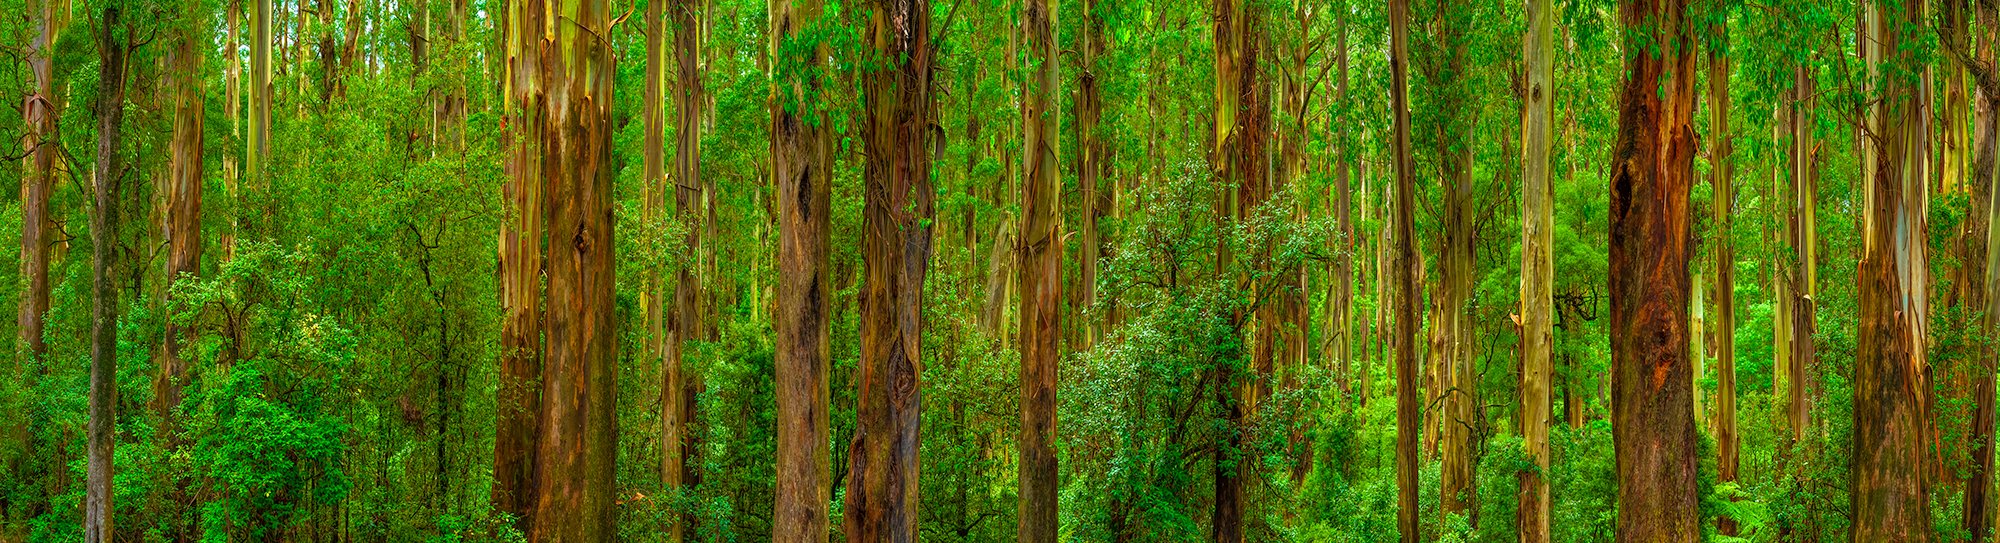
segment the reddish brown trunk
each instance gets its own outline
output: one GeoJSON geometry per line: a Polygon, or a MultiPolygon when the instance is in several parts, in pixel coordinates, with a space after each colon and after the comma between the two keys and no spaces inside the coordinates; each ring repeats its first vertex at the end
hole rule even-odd
{"type": "MultiPolygon", "coordinates": [[[[50,309],[48,271],[50,254],[48,206],[57,151],[55,139],[56,103],[53,84],[53,49],[57,32],[56,0],[42,0],[36,4],[33,43],[27,51],[27,64],[36,86],[24,99],[22,109],[26,134],[23,140],[24,161],[21,194],[22,222],[20,264],[20,279],[27,286],[21,295],[17,317],[19,352],[38,363],[46,352],[44,315],[50,309]]],[[[26,369],[30,364],[23,363],[20,367],[26,369]]]]}
{"type": "Polygon", "coordinates": [[[546,364],[536,463],[537,497],[532,542],[595,542],[612,540],[615,534],[616,386],[613,243],[610,151],[613,63],[610,44],[599,38],[610,31],[610,5],[602,0],[559,0],[567,24],[553,25],[555,42],[542,49],[556,53],[543,59],[544,88],[550,89],[542,157],[550,203],[546,364]]]}
{"type": "Polygon", "coordinates": [[[1700,536],[1689,330],[1688,205],[1697,140],[1691,128],[1695,100],[1693,43],[1684,0],[1625,0],[1620,9],[1625,28],[1660,53],[1628,52],[1610,189],[1610,321],[1614,434],[1619,484],[1619,542],[1694,541],[1700,536]]]}
{"type": "Polygon", "coordinates": [[[1060,211],[1061,184],[1057,176],[1057,46],[1054,32],[1057,14],[1048,0],[1026,0],[1022,18],[1033,73],[1029,74],[1023,121],[1026,128],[1023,205],[1023,217],[1017,249],[1022,289],[1019,329],[1021,413],[1018,536],[1021,542],[1052,543],[1057,538],[1057,459],[1054,447],[1056,432],[1056,384],[1061,342],[1062,254],[1060,211]]]}
{"type": "Polygon", "coordinates": [[[857,386],[856,431],[850,448],[844,529],[847,541],[910,543],[916,542],[923,286],[932,250],[931,230],[935,196],[930,179],[932,83],[934,73],[930,4],[922,0],[871,0],[865,42],[873,45],[876,58],[892,59],[888,65],[872,69],[862,76],[866,99],[863,138],[867,153],[862,250],[866,275],[860,296],[861,352],[855,377],[857,386]]]}
{"type": "Polygon", "coordinates": [[[502,224],[499,252],[503,319],[499,385],[496,395],[495,481],[491,496],[496,509],[516,516],[516,529],[531,534],[535,509],[537,421],[541,408],[543,336],[543,311],[541,285],[543,258],[544,179],[546,172],[543,154],[545,112],[541,29],[543,25],[543,0],[514,0],[507,3],[503,84],[505,105],[503,129],[507,155],[505,193],[508,212],[502,224]]]}
{"type": "MultiPolygon", "coordinates": [[[[184,274],[198,274],[202,243],[200,225],[203,173],[203,124],[202,61],[204,44],[197,44],[192,32],[183,30],[174,40],[171,63],[175,69],[167,76],[175,94],[173,101],[173,131],[170,147],[169,181],[165,239],[168,246],[167,279],[169,287],[184,274]]],[[[185,327],[169,322],[164,340],[164,355],[154,386],[154,410],[162,422],[163,435],[174,432],[173,411],[181,404],[183,380],[188,366],[181,349],[191,332],[185,327]]],[[[168,311],[173,311],[170,289],[168,311]]]]}
{"type": "MultiPolygon", "coordinates": [[[[775,542],[826,542],[829,536],[828,508],[831,487],[829,439],[830,299],[832,291],[828,282],[831,176],[828,165],[829,143],[825,113],[810,100],[822,91],[815,75],[824,68],[825,46],[809,48],[810,56],[776,59],[779,69],[771,94],[773,172],[778,185],[779,239],[779,282],[775,328],[778,336],[776,358],[778,418],[776,484],[773,538],[775,542]]],[[[821,16],[819,0],[773,0],[772,38],[775,51],[795,51],[805,25],[821,16]]]]}
{"type": "Polygon", "coordinates": [[[1422,431],[1422,407],[1418,400],[1416,336],[1418,327],[1416,268],[1419,264],[1413,241],[1414,182],[1410,154],[1410,117],[1408,95],[1408,0],[1389,0],[1392,84],[1390,93],[1394,127],[1393,146],[1396,181],[1395,228],[1396,257],[1394,262],[1395,300],[1394,346],[1397,368],[1397,439],[1398,523],[1402,543],[1421,542],[1418,505],[1420,455],[1418,439],[1422,431]]]}

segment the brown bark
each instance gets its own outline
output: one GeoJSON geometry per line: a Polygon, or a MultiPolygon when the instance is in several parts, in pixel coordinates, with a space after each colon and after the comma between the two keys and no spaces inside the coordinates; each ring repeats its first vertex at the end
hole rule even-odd
{"type": "Polygon", "coordinates": [[[936,215],[930,163],[932,157],[930,131],[934,66],[929,2],[921,0],[871,0],[865,40],[887,64],[864,73],[865,115],[862,125],[868,160],[864,174],[863,247],[865,278],[860,295],[861,352],[855,377],[857,386],[856,431],[850,448],[844,529],[847,541],[910,543],[916,542],[923,286],[932,251],[931,219],[936,215]]]}
{"type": "MultiPolygon", "coordinates": [[[[1963,281],[1976,281],[1966,306],[1984,309],[1984,320],[1978,323],[1986,338],[1998,337],[1994,325],[2000,312],[1994,304],[2000,300],[2000,251],[1994,251],[2000,238],[2000,216],[1996,216],[1995,195],[2000,193],[2000,184],[1996,184],[2000,151],[1996,145],[1999,129],[1990,113],[1977,121],[1979,150],[1966,183],[1974,189],[1974,201],[1985,207],[1974,212],[1973,223],[1966,233],[1968,252],[1964,258],[1967,268],[1963,281]]],[[[1965,489],[1962,525],[1978,542],[1992,541],[1994,505],[1993,497],[1995,401],[1996,350],[1989,344],[1977,365],[1974,398],[1976,407],[1973,419],[1972,472],[1965,489]]],[[[1994,80],[1989,77],[1978,77],[1978,93],[1988,113],[2000,106],[2000,90],[1989,86],[1994,80]]],[[[1968,66],[1991,70],[1991,47],[1981,47],[1979,59],[1962,61],[1968,66]]],[[[1956,26],[1960,40],[1950,48],[1961,53],[1964,49],[1962,26],[1956,26]]],[[[1992,11],[1988,10],[1982,19],[1991,17],[1992,11]]]]}
{"type": "MultiPolygon", "coordinates": [[[[810,47],[811,57],[779,58],[771,96],[773,172],[777,182],[780,233],[776,363],[778,420],[775,510],[773,520],[773,542],[827,542],[829,535],[828,509],[831,497],[829,414],[830,338],[829,334],[831,286],[828,281],[831,177],[828,119],[815,98],[821,94],[827,48],[823,42],[810,47]]],[[[820,17],[820,0],[774,0],[771,5],[773,46],[775,51],[799,51],[806,26],[820,17]]]]}
{"type": "Polygon", "coordinates": [[[1418,292],[1415,274],[1418,261],[1413,238],[1414,183],[1410,153],[1410,115],[1408,97],[1408,0],[1389,0],[1391,87],[1391,105],[1394,122],[1393,148],[1396,183],[1394,231],[1397,255],[1394,262],[1395,300],[1394,346],[1397,368],[1397,441],[1398,521],[1400,540],[1404,543],[1420,542],[1418,500],[1420,463],[1418,441],[1422,428],[1422,407],[1418,400],[1416,341],[1418,292]]]}
{"type": "MultiPolygon", "coordinates": [[[[1215,158],[1218,165],[1215,219],[1222,228],[1247,219],[1267,199],[1270,158],[1264,148],[1270,125],[1269,93],[1260,76],[1262,35],[1260,9],[1236,0],[1216,0],[1213,32],[1216,48],[1215,158]]],[[[1236,360],[1218,359],[1214,368],[1215,407],[1225,426],[1214,449],[1214,500],[1210,528],[1215,542],[1239,542],[1244,540],[1245,484],[1252,470],[1243,447],[1247,440],[1246,415],[1254,413],[1273,369],[1276,313],[1272,304],[1260,304],[1255,310],[1255,330],[1248,366],[1256,375],[1246,376],[1236,370],[1236,360]]],[[[1236,274],[1242,284],[1249,274],[1236,272],[1229,240],[1218,237],[1217,274],[1236,274]]],[[[1268,248],[1252,248],[1259,256],[1250,266],[1267,270],[1268,248]]],[[[1231,318],[1239,327],[1252,317],[1240,309],[1231,318]]],[[[1257,281],[1272,280],[1259,273],[1257,281]]],[[[1264,288],[1250,283],[1252,292],[1264,288]]]]}
{"type": "Polygon", "coordinates": [[[1472,146],[1466,140],[1476,123],[1465,76],[1470,37],[1469,4],[1448,0],[1435,0],[1436,15],[1430,22],[1437,54],[1420,57],[1421,67],[1432,84],[1433,107],[1437,108],[1433,154],[1440,162],[1443,203],[1442,253],[1437,257],[1440,270],[1434,345],[1438,348],[1431,351],[1437,387],[1430,397],[1442,410],[1438,418],[1441,460],[1440,515],[1476,515],[1476,493],[1472,461],[1474,431],[1480,424],[1476,383],[1472,365],[1474,329],[1468,315],[1476,268],[1473,258],[1477,245],[1472,146]]]}
{"type": "MultiPolygon", "coordinates": [[[[1732,206],[1735,192],[1732,183],[1733,134],[1729,124],[1730,99],[1729,79],[1732,72],[1727,46],[1727,30],[1724,24],[1713,28],[1715,45],[1708,49],[1708,79],[1709,91],[1713,227],[1712,250],[1715,261],[1712,325],[1717,363],[1716,433],[1719,481],[1734,482],[1738,477],[1740,447],[1737,427],[1734,346],[1735,310],[1733,293],[1735,265],[1732,206]]],[[[1718,521],[1720,531],[1725,535],[1737,535],[1735,519],[1723,518],[1718,521]]]]}
{"type": "MultiPolygon", "coordinates": [[[[1928,76],[1917,82],[1903,76],[1884,77],[1869,112],[1868,130],[1873,136],[1873,169],[1868,173],[1866,205],[1863,210],[1863,245],[1858,277],[1860,321],[1854,375],[1854,424],[1850,502],[1853,508],[1853,541],[1931,541],[1927,467],[1929,454],[1926,422],[1928,381],[1925,351],[1928,285],[1924,210],[1928,138],[1926,109],[1928,76]]],[[[1870,6],[1864,19],[1874,40],[1867,49],[1866,63],[1872,74],[1882,62],[1894,66],[1913,66],[1915,56],[1899,46],[1918,37],[1904,34],[1921,22],[1921,3],[1885,4],[1870,6]]]]}
{"type": "Polygon", "coordinates": [[[1817,272],[1816,196],[1817,184],[1816,158],[1817,150],[1813,134],[1813,113],[1815,109],[1816,85],[1809,66],[1801,65],[1795,68],[1794,97],[1790,119],[1793,124],[1792,177],[1791,244],[1797,259],[1791,275],[1793,282],[1787,293],[1791,298],[1791,338],[1788,362],[1787,413],[1793,441],[1803,440],[1810,425],[1809,371],[1815,366],[1816,350],[1813,336],[1816,328],[1817,272]]]}
{"type": "MultiPolygon", "coordinates": [[[[687,342],[703,338],[701,282],[697,266],[704,264],[707,248],[703,245],[705,185],[700,173],[700,129],[704,96],[699,63],[702,4],[692,0],[674,0],[665,4],[672,21],[673,52],[676,72],[674,92],[676,147],[671,180],[675,189],[675,215],[687,229],[683,239],[685,255],[699,255],[677,267],[674,300],[663,350],[664,378],[661,389],[662,425],[661,477],[668,492],[678,492],[690,481],[687,457],[694,448],[688,427],[693,418],[693,391],[699,387],[699,381],[685,374],[683,349],[687,342]]],[[[684,515],[669,528],[668,541],[681,541],[689,518],[684,515]]]]}
{"type": "Polygon", "coordinates": [[[535,509],[537,421],[540,412],[543,381],[543,311],[541,285],[543,262],[544,179],[552,162],[544,163],[546,108],[543,88],[543,0],[512,0],[507,3],[503,84],[504,118],[502,142],[507,152],[505,194],[508,212],[502,224],[499,252],[503,320],[499,385],[496,396],[495,482],[491,496],[497,510],[514,515],[516,529],[531,534],[535,509]]]}
{"type": "Polygon", "coordinates": [[[1054,542],[1057,528],[1057,459],[1054,447],[1056,432],[1056,385],[1062,335],[1061,308],[1062,293],[1061,186],[1057,173],[1058,50],[1054,32],[1057,14],[1048,0],[1026,0],[1021,14],[1030,65],[1023,111],[1026,134],[1024,153],[1023,219],[1016,248],[1022,289],[1019,327],[1021,428],[1019,438],[1019,482],[1018,539],[1023,542],[1054,542]]]}
{"type": "MultiPolygon", "coordinates": [[[[193,31],[182,29],[173,38],[170,62],[174,69],[167,75],[174,94],[172,105],[173,124],[171,141],[165,239],[168,249],[166,274],[169,288],[168,310],[172,312],[171,285],[184,275],[198,274],[202,244],[200,225],[203,175],[203,61],[205,43],[198,43],[193,31]]],[[[188,328],[169,321],[164,339],[164,353],[154,385],[154,410],[161,421],[163,434],[174,432],[174,410],[180,406],[187,363],[181,349],[192,333],[188,328]]],[[[205,14],[190,13],[186,25],[205,19],[205,14]]]]}
{"type": "Polygon", "coordinates": [[[1551,496],[1547,474],[1550,464],[1549,430],[1552,424],[1553,284],[1553,196],[1549,173],[1550,118],[1553,95],[1553,20],[1556,16],[1551,0],[1532,0],[1526,4],[1528,25],[1523,38],[1526,88],[1524,93],[1522,221],[1520,425],[1526,455],[1536,469],[1519,473],[1517,540],[1521,543],[1547,543],[1550,539],[1551,496]]]}
{"type": "Polygon", "coordinates": [[[53,185],[54,169],[59,144],[54,124],[57,116],[53,72],[55,39],[61,30],[58,11],[59,0],[42,0],[34,4],[34,32],[31,45],[27,51],[27,66],[33,77],[34,89],[23,99],[24,153],[21,198],[22,227],[19,280],[23,283],[17,317],[18,357],[24,372],[30,360],[40,362],[47,349],[44,334],[46,313],[50,305],[48,275],[50,255],[48,204],[53,185]]]}
{"type": "Polygon", "coordinates": [[[610,5],[603,0],[560,0],[556,10],[568,24],[553,25],[555,42],[541,44],[551,54],[541,59],[548,114],[542,156],[550,205],[546,363],[536,463],[537,498],[531,540],[539,542],[607,542],[615,537],[616,385],[612,195],[610,152],[613,64],[611,44],[600,38],[610,31],[610,5]]]}
{"type": "Polygon", "coordinates": [[[117,405],[116,366],[119,307],[113,275],[122,249],[119,234],[123,168],[119,155],[122,143],[127,62],[130,54],[131,28],[121,21],[121,6],[104,6],[95,31],[100,64],[100,77],[96,96],[97,144],[93,178],[92,249],[92,325],[88,401],[86,495],[84,501],[84,538],[89,543],[110,543],[113,539],[113,456],[117,405]]]}
{"type": "Polygon", "coordinates": [[[1104,50],[1103,20],[1096,10],[1096,0],[1083,0],[1083,35],[1081,44],[1083,69],[1078,75],[1075,108],[1077,119],[1078,158],[1077,176],[1081,189],[1083,204],[1079,213],[1081,225],[1081,244],[1079,248],[1077,306],[1079,315],[1087,315],[1082,319],[1081,348],[1087,352],[1101,338],[1107,318],[1095,309],[1098,298],[1096,287],[1100,260],[1103,250],[1099,220],[1107,208],[1106,193],[1100,186],[1102,178],[1110,177],[1109,147],[1101,140],[1099,125],[1103,105],[1099,79],[1103,75],[1097,67],[1098,58],[1104,50]]]}
{"type": "Polygon", "coordinates": [[[1619,482],[1619,542],[1692,541],[1700,537],[1690,341],[1687,309],[1691,292],[1688,265],[1689,192],[1692,185],[1696,138],[1691,127],[1695,99],[1693,42],[1684,0],[1627,0],[1620,5],[1623,24],[1643,46],[1626,53],[1627,72],[1621,96],[1619,134],[1614,151],[1610,187],[1610,325],[1612,361],[1613,426],[1619,482]]]}

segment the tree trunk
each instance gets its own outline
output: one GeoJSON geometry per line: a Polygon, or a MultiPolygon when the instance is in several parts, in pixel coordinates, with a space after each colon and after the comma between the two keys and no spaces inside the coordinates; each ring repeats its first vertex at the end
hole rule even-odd
{"type": "Polygon", "coordinates": [[[771,95],[773,172],[778,185],[778,207],[780,228],[776,366],[778,418],[775,510],[773,520],[773,542],[827,542],[829,535],[828,509],[831,497],[829,433],[830,317],[828,271],[831,184],[829,129],[824,109],[815,103],[821,94],[827,49],[823,41],[802,49],[806,26],[819,19],[822,9],[820,0],[774,0],[771,5],[773,51],[809,51],[809,55],[775,59],[778,68],[771,95]]]}
{"type": "Polygon", "coordinates": [[[1816,327],[1817,283],[1816,186],[1816,147],[1813,136],[1816,86],[1810,68],[1802,64],[1795,69],[1795,97],[1791,119],[1793,126],[1793,209],[1789,215],[1793,222],[1791,243],[1798,261],[1792,276],[1794,281],[1789,293],[1792,298],[1791,341],[1787,408],[1794,441],[1803,440],[1810,425],[1809,373],[1815,364],[1816,350],[1813,337],[1816,327]]]}
{"type": "Polygon", "coordinates": [[[1661,54],[1647,54],[1645,46],[1626,53],[1627,72],[1621,97],[1620,134],[1613,155],[1610,189],[1610,326],[1612,361],[1613,426],[1619,483],[1619,542],[1693,541],[1700,537],[1689,336],[1688,205],[1697,141],[1691,125],[1695,102],[1693,41],[1684,0],[1626,0],[1620,9],[1625,28],[1661,54]]]}
{"type": "Polygon", "coordinates": [[[923,286],[932,251],[932,222],[935,206],[930,163],[933,155],[929,135],[934,71],[930,3],[920,0],[872,0],[864,43],[873,43],[875,58],[892,59],[887,65],[870,69],[863,76],[865,107],[863,138],[867,153],[862,251],[865,269],[859,324],[861,351],[855,378],[857,386],[856,430],[850,448],[844,529],[847,541],[915,543],[917,512],[923,286]]]}
{"type": "Polygon", "coordinates": [[[23,372],[32,362],[41,363],[47,349],[44,335],[45,315],[50,306],[48,274],[50,251],[48,205],[52,189],[58,141],[53,74],[55,41],[60,30],[59,0],[42,0],[34,5],[32,46],[27,50],[27,66],[33,77],[35,87],[22,103],[23,124],[26,129],[23,144],[24,159],[22,163],[20,280],[26,287],[20,298],[17,320],[17,331],[23,372]]]}
{"type": "Polygon", "coordinates": [[[1389,0],[1390,60],[1392,74],[1391,105],[1394,122],[1393,146],[1396,183],[1394,231],[1396,247],[1395,270],[1395,350],[1397,361],[1397,475],[1399,495],[1398,525],[1402,543],[1420,543],[1418,500],[1420,463],[1418,441],[1422,428],[1422,407],[1418,399],[1416,343],[1418,294],[1415,270],[1418,265],[1413,238],[1414,183],[1410,153],[1410,115],[1408,97],[1408,0],[1389,0]]]}
{"type": "MultiPolygon", "coordinates": [[[[1716,433],[1719,479],[1723,482],[1732,482],[1738,479],[1739,447],[1736,414],[1736,396],[1734,346],[1735,315],[1733,290],[1735,265],[1732,206],[1735,193],[1732,183],[1733,134],[1729,124],[1730,99],[1729,80],[1732,72],[1727,47],[1728,41],[1726,25],[1715,25],[1714,45],[1708,49],[1708,78],[1710,101],[1710,124],[1713,226],[1712,250],[1715,261],[1712,325],[1714,331],[1718,386],[1716,403],[1716,433]]],[[[1720,530],[1725,535],[1736,535],[1735,519],[1723,518],[1718,521],[1720,530]]]]}
{"type": "Polygon", "coordinates": [[[536,465],[537,498],[531,540],[539,542],[596,542],[614,539],[617,439],[615,399],[616,383],[612,194],[610,140],[614,64],[610,44],[599,38],[610,32],[610,5],[603,0],[561,0],[553,11],[567,23],[553,26],[555,42],[541,49],[556,54],[541,60],[549,115],[542,148],[550,205],[546,368],[536,465]]]}
{"type": "MultiPolygon", "coordinates": [[[[676,150],[671,181],[675,189],[675,214],[687,230],[683,237],[685,255],[703,255],[703,205],[705,186],[700,170],[700,130],[703,102],[703,90],[698,61],[702,3],[692,0],[674,0],[665,4],[672,21],[676,77],[674,91],[676,150]]],[[[698,267],[704,262],[698,257],[685,260],[676,270],[674,306],[663,342],[664,381],[661,386],[662,426],[661,478],[668,493],[681,493],[691,471],[686,460],[693,448],[688,427],[693,418],[691,391],[699,385],[685,374],[685,343],[702,338],[701,283],[698,267]]],[[[690,516],[682,515],[669,527],[668,541],[681,542],[690,516]]]]}
{"type": "MultiPolygon", "coordinates": [[[[171,285],[184,274],[198,274],[202,242],[200,226],[203,173],[203,130],[204,108],[202,59],[207,48],[191,30],[182,29],[173,39],[170,63],[174,69],[167,75],[174,95],[165,239],[168,249],[166,274],[169,287],[168,311],[172,312],[171,285]]],[[[163,436],[175,432],[174,413],[182,401],[182,390],[187,364],[182,351],[183,344],[192,338],[190,329],[169,321],[164,339],[164,354],[154,386],[154,410],[161,422],[163,436]]],[[[190,9],[189,22],[205,20],[206,15],[190,9]]]]}
{"type": "Polygon", "coordinates": [[[1102,110],[1102,100],[1097,63],[1104,46],[1102,17],[1096,14],[1096,0],[1083,0],[1084,32],[1081,42],[1083,69],[1078,76],[1075,108],[1077,119],[1078,157],[1077,174],[1084,204],[1079,214],[1082,232],[1078,266],[1078,313],[1082,316],[1081,349],[1089,351],[1102,336],[1107,319],[1103,313],[1093,313],[1098,297],[1096,286],[1100,259],[1103,253],[1099,220],[1107,206],[1102,200],[1106,195],[1099,186],[1109,167],[1108,146],[1101,141],[1099,126],[1102,110]]]}
{"type": "MultiPolygon", "coordinates": [[[[251,0],[256,3],[253,24],[253,36],[251,46],[251,78],[249,85],[248,139],[245,143],[247,191],[258,195],[266,189],[265,169],[269,154],[270,112],[272,101],[273,2],[274,0],[251,0]]],[[[251,222],[256,229],[252,235],[268,235],[260,218],[251,222]]],[[[238,217],[258,212],[239,206],[238,217]]]]}
{"type": "Polygon", "coordinates": [[[1437,3],[1438,9],[1447,11],[1431,20],[1433,39],[1441,51],[1421,58],[1419,67],[1429,74],[1428,80],[1438,87],[1432,105],[1440,111],[1432,127],[1436,130],[1434,154],[1440,162],[1443,208],[1439,280],[1435,348],[1431,356],[1437,372],[1437,389],[1429,396],[1441,409],[1438,424],[1441,460],[1440,515],[1476,515],[1476,493],[1472,462],[1473,428],[1478,427],[1478,399],[1471,359],[1474,331],[1468,316],[1475,271],[1476,220],[1474,207],[1473,150],[1468,137],[1477,123],[1470,112],[1474,107],[1465,74],[1471,23],[1465,20],[1472,4],[1444,0],[1437,3]]]}
{"type": "Polygon", "coordinates": [[[1023,111],[1025,128],[1023,215],[1017,247],[1022,289],[1019,329],[1021,425],[1019,439],[1020,455],[1018,541],[1049,543],[1055,541],[1057,524],[1056,397],[1062,328],[1060,316],[1062,296],[1061,183],[1057,176],[1057,123],[1058,49],[1054,32],[1057,14],[1048,0],[1025,0],[1022,16],[1030,66],[1023,111]]]}
{"type": "Polygon", "coordinates": [[[1527,87],[1524,95],[1521,297],[1522,302],[1521,327],[1520,427],[1527,458],[1535,464],[1535,471],[1520,471],[1517,530],[1519,543],[1547,543],[1550,539],[1550,488],[1546,475],[1550,459],[1549,429],[1552,423],[1553,281],[1553,198],[1549,172],[1550,101],[1553,97],[1553,9],[1552,0],[1530,0],[1527,4],[1527,27],[1523,40],[1527,87]]]}
{"type": "MultiPolygon", "coordinates": [[[[1992,494],[1994,465],[1995,375],[1996,367],[2000,367],[2000,346],[1988,344],[1980,371],[1977,395],[1978,409],[1974,422],[1976,430],[1975,475],[1967,490],[1966,509],[1967,528],[1977,541],[1992,541],[1993,504],[1992,494]]],[[[1983,181],[1986,187],[1986,220],[1983,291],[1985,306],[1983,328],[1985,338],[2000,338],[2000,151],[1995,150],[1996,137],[2000,137],[2000,127],[1996,127],[1994,118],[1984,123],[1986,149],[1982,153],[1986,158],[1987,166],[1977,182],[1983,181]]],[[[2000,104],[1993,104],[1987,111],[2000,111],[2000,104]]],[[[1993,91],[1987,91],[1986,96],[1997,96],[1993,91]]]]}
{"type": "Polygon", "coordinates": [[[92,248],[92,325],[88,400],[87,455],[87,488],[84,504],[84,537],[88,543],[110,543],[113,539],[113,456],[117,405],[116,366],[119,307],[113,276],[122,246],[119,235],[123,169],[119,155],[122,142],[127,62],[130,52],[131,28],[121,21],[121,8],[117,5],[104,6],[96,33],[101,72],[96,96],[97,144],[93,179],[92,248]]]}
{"type": "MultiPolygon", "coordinates": [[[[1898,76],[1884,78],[1869,114],[1869,133],[1875,135],[1863,219],[1863,245],[1858,277],[1860,324],[1853,381],[1854,407],[1851,496],[1854,541],[1931,541],[1928,483],[1924,468],[1928,465],[1928,440],[1924,417],[1928,390],[1925,346],[1928,290],[1925,216],[1927,171],[1927,75],[1921,83],[1898,76]]],[[[1921,23],[1922,3],[1871,5],[1865,18],[1873,41],[1865,59],[1871,75],[1882,62],[1901,67],[1914,65],[1914,54],[1900,47],[1904,42],[1918,39],[1903,32],[1921,23]]]]}
{"type": "Polygon", "coordinates": [[[515,527],[525,534],[532,532],[535,511],[537,419],[541,409],[543,334],[542,284],[543,260],[544,177],[554,162],[544,163],[546,109],[543,92],[543,0],[508,1],[505,34],[504,110],[503,139],[507,155],[507,215],[502,224],[500,254],[503,321],[499,384],[496,401],[495,481],[492,500],[498,510],[515,515],[515,527]]]}

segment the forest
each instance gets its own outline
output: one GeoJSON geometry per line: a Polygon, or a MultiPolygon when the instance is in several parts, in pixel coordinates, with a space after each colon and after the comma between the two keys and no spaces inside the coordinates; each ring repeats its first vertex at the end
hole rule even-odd
{"type": "Polygon", "coordinates": [[[1961,0],[0,0],[0,132],[0,177],[20,180],[19,198],[0,198],[4,319],[0,363],[0,543],[455,542],[1440,542],[1995,542],[1996,377],[2000,339],[2000,1],[1961,0]]]}

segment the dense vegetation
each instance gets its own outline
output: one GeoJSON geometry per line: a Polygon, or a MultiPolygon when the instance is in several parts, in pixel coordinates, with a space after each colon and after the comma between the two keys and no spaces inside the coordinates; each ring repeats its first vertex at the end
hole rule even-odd
{"type": "Polygon", "coordinates": [[[329,541],[1390,541],[1572,542],[1993,541],[1996,365],[2000,352],[2000,190],[2000,6],[1967,0],[1384,0],[0,0],[0,94],[13,98],[1,175],[22,185],[0,208],[10,320],[0,408],[0,542],[329,541]]]}

